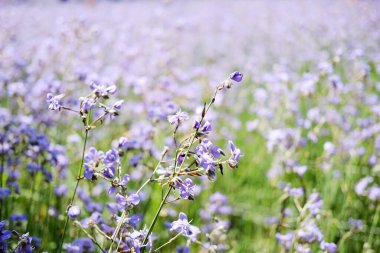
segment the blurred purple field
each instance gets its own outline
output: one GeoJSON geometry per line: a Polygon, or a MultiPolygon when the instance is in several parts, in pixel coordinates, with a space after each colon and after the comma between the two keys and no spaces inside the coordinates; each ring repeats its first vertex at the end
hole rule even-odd
{"type": "Polygon", "coordinates": [[[64,252],[75,253],[98,252],[281,252],[285,253],[334,252],[380,252],[380,2],[352,0],[340,1],[216,1],[0,1],[0,252],[64,252]]]}

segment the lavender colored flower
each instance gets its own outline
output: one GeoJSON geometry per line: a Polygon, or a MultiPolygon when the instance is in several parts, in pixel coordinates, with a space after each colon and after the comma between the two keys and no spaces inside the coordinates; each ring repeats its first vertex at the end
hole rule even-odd
{"type": "Polygon", "coordinates": [[[143,155],[142,154],[139,154],[132,156],[129,160],[130,165],[134,167],[136,167],[140,161],[143,157],[143,155]]]}
{"type": "Polygon", "coordinates": [[[228,161],[229,166],[232,168],[237,168],[240,156],[240,149],[236,148],[233,142],[231,141],[229,141],[229,144],[231,155],[230,159],[228,161]]]}
{"type": "Polygon", "coordinates": [[[18,244],[16,248],[15,253],[31,253],[33,252],[33,248],[31,244],[32,243],[32,239],[33,238],[29,237],[29,233],[27,233],[20,236],[18,244]]]}
{"type": "Polygon", "coordinates": [[[58,186],[54,188],[54,192],[57,197],[63,197],[63,196],[67,195],[68,190],[67,187],[68,186],[62,185],[58,185],[58,186]]]}
{"type": "Polygon", "coordinates": [[[130,180],[130,175],[129,174],[125,174],[119,184],[123,186],[125,186],[130,180]]]}
{"type": "Polygon", "coordinates": [[[5,228],[6,224],[6,221],[4,220],[0,222],[0,252],[6,252],[7,246],[6,241],[11,238],[11,234],[12,234],[10,230],[6,230],[5,228]]]}
{"type": "Polygon", "coordinates": [[[179,246],[177,247],[176,248],[176,252],[179,253],[190,253],[190,248],[187,246],[179,246]]]}
{"type": "Polygon", "coordinates": [[[124,100],[119,100],[113,104],[112,108],[117,111],[121,110],[122,105],[124,104],[124,100]]]}
{"type": "Polygon", "coordinates": [[[287,189],[288,194],[291,196],[298,197],[303,196],[304,193],[303,188],[291,188],[287,189]]]}
{"type": "Polygon", "coordinates": [[[130,246],[129,250],[130,249],[133,248],[133,251],[139,253],[140,251],[140,246],[144,237],[144,234],[139,231],[136,231],[136,230],[131,233],[130,232],[128,236],[129,238],[128,242],[130,246]]]}
{"type": "Polygon", "coordinates": [[[322,208],[323,202],[319,194],[317,193],[312,193],[309,197],[307,204],[306,202],[307,207],[313,216],[315,216],[319,213],[322,208]]]}
{"type": "Polygon", "coordinates": [[[9,188],[0,188],[0,199],[4,199],[9,197],[7,196],[9,196],[11,192],[9,188]]]}
{"type": "Polygon", "coordinates": [[[110,95],[115,94],[117,90],[117,87],[114,85],[107,86],[101,85],[99,85],[94,82],[90,84],[90,89],[93,90],[94,94],[98,97],[108,98],[109,96],[110,95]]]}
{"type": "Polygon", "coordinates": [[[52,93],[48,93],[47,96],[47,100],[46,100],[49,106],[47,107],[51,110],[56,110],[60,109],[62,105],[61,106],[61,101],[65,94],[62,94],[54,96],[52,93]]]}
{"type": "Polygon", "coordinates": [[[177,160],[177,164],[178,166],[182,165],[183,161],[184,161],[185,155],[184,153],[180,153],[178,156],[177,160]]]}
{"type": "Polygon", "coordinates": [[[356,185],[355,186],[355,192],[359,195],[364,196],[366,193],[366,189],[368,186],[373,180],[373,178],[368,176],[367,176],[358,181],[356,185]]]}
{"type": "Polygon", "coordinates": [[[94,108],[95,104],[95,100],[91,97],[89,98],[85,97],[81,97],[80,99],[81,103],[81,110],[85,111],[85,112],[89,111],[89,110],[94,108]]]}
{"type": "Polygon", "coordinates": [[[243,73],[236,71],[230,74],[230,79],[237,82],[241,82],[243,78],[243,73]]]}
{"type": "Polygon", "coordinates": [[[92,166],[90,164],[86,163],[83,164],[84,168],[84,177],[90,180],[92,179],[94,174],[94,170],[92,166]]]}
{"type": "Polygon", "coordinates": [[[13,223],[17,223],[22,224],[20,223],[27,220],[27,215],[25,214],[12,214],[10,217],[10,221],[13,223]]]}
{"type": "Polygon", "coordinates": [[[170,124],[172,124],[172,125],[176,123],[177,124],[179,124],[189,119],[189,117],[188,113],[180,111],[177,112],[177,113],[173,115],[169,115],[167,118],[170,124]]]}
{"type": "Polygon", "coordinates": [[[131,194],[127,197],[125,197],[120,194],[116,194],[115,198],[119,205],[124,209],[127,207],[135,206],[139,204],[140,200],[140,198],[138,194],[134,193],[132,194],[131,194]]]}
{"type": "Polygon", "coordinates": [[[377,185],[375,185],[371,187],[368,190],[368,198],[372,200],[376,201],[380,200],[380,187],[377,185]]]}
{"type": "Polygon", "coordinates": [[[302,177],[304,175],[308,168],[307,166],[303,166],[297,165],[293,167],[293,171],[298,174],[298,176],[302,177]]]}
{"type": "Polygon", "coordinates": [[[199,228],[198,228],[194,226],[189,223],[186,214],[185,214],[181,212],[179,215],[179,219],[176,221],[172,222],[171,226],[170,231],[179,233],[181,232],[184,236],[189,238],[191,241],[195,241],[196,240],[198,235],[200,232],[199,228]]]}
{"type": "Polygon", "coordinates": [[[276,239],[279,244],[283,245],[286,249],[290,249],[290,247],[291,247],[294,235],[294,233],[290,232],[289,232],[285,234],[276,233],[276,239]]]}
{"type": "Polygon", "coordinates": [[[335,146],[334,144],[330,142],[326,142],[323,147],[325,151],[326,151],[328,155],[333,155],[336,151],[335,146]]]}
{"type": "Polygon", "coordinates": [[[97,163],[104,158],[104,152],[102,151],[97,151],[96,148],[92,147],[90,147],[88,151],[86,153],[84,158],[87,163],[92,163],[96,164],[97,163]]]}
{"type": "Polygon", "coordinates": [[[337,251],[337,245],[334,243],[330,243],[323,241],[322,241],[320,245],[321,249],[328,253],[333,253],[337,251]]]}
{"type": "Polygon", "coordinates": [[[299,237],[300,241],[311,244],[312,243],[316,241],[318,241],[318,242],[322,240],[323,236],[321,232],[317,226],[314,222],[310,221],[305,224],[303,224],[302,228],[297,231],[297,237],[299,237]]]}
{"type": "Polygon", "coordinates": [[[200,136],[206,136],[212,131],[212,127],[210,122],[206,120],[201,123],[199,121],[195,121],[193,128],[197,130],[197,134],[200,136]]]}
{"type": "Polygon", "coordinates": [[[91,240],[92,239],[86,238],[79,238],[74,241],[68,244],[65,244],[65,250],[69,253],[81,253],[94,252],[95,250],[95,246],[91,240]]]}
{"type": "Polygon", "coordinates": [[[94,211],[91,215],[90,217],[84,219],[80,222],[82,226],[83,227],[85,228],[89,228],[89,224],[91,223],[95,223],[97,224],[101,222],[102,222],[102,217],[100,213],[96,211],[94,211]]]}
{"type": "Polygon", "coordinates": [[[116,172],[114,167],[108,167],[103,170],[103,174],[105,177],[110,179],[114,177],[115,176],[115,172],[116,172]]]}
{"type": "Polygon", "coordinates": [[[113,149],[112,149],[107,152],[106,152],[105,156],[103,160],[104,164],[108,167],[114,166],[119,164],[120,160],[118,153],[113,149]]]}
{"type": "Polygon", "coordinates": [[[176,185],[176,188],[179,189],[180,197],[183,199],[188,199],[193,200],[194,198],[194,194],[195,186],[193,182],[190,178],[188,178],[184,180],[186,181],[178,181],[176,185]]]}
{"type": "Polygon", "coordinates": [[[357,229],[358,230],[362,230],[363,228],[363,224],[362,220],[358,220],[351,218],[349,218],[348,222],[353,230],[357,229]]]}
{"type": "Polygon", "coordinates": [[[81,212],[79,207],[77,206],[71,206],[68,211],[68,216],[72,219],[74,219],[78,217],[79,216],[81,212]]]}

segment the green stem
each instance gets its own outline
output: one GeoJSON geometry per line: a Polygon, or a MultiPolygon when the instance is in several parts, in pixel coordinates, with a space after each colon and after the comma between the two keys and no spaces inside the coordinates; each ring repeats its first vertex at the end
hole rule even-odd
{"type": "Polygon", "coordinates": [[[376,209],[373,222],[370,230],[370,233],[368,241],[368,246],[371,247],[374,234],[375,230],[375,226],[376,227],[379,220],[380,212],[380,204],[378,201],[376,204],[376,209]]]}
{"type": "MultiPolygon", "coordinates": [[[[78,173],[76,185],[69,205],[67,211],[66,209],[66,213],[68,210],[72,205],[74,201],[76,195],[77,189],[79,185],[80,179],[81,173],[82,175],[82,170],[84,159],[84,155],[85,153],[88,136],[88,131],[90,131],[86,129],[85,132],[84,146],[83,147],[81,161],[80,166],[78,170],[78,173]]],[[[66,214],[66,219],[60,245],[59,248],[59,252],[62,252],[62,248],[65,236],[66,231],[67,229],[69,217],[67,212],[66,214]]]]}
{"type": "Polygon", "coordinates": [[[150,226],[148,232],[145,237],[142,245],[141,252],[142,253],[145,251],[146,246],[145,246],[148,241],[148,239],[153,230],[154,227],[160,213],[169,195],[173,188],[172,186],[169,186],[169,188],[164,197],[158,209],[150,226]]]}
{"type": "Polygon", "coordinates": [[[159,251],[159,250],[172,242],[179,237],[182,233],[181,231],[180,233],[179,233],[172,238],[167,242],[159,247],[153,252],[155,252],[159,251]]]}
{"type": "MultiPolygon", "coordinates": [[[[0,186],[2,189],[3,185],[3,181],[4,167],[4,156],[2,153],[1,157],[0,178],[0,186]]],[[[3,210],[3,199],[1,199],[0,202],[0,222],[3,218],[2,212],[3,210]]]]}

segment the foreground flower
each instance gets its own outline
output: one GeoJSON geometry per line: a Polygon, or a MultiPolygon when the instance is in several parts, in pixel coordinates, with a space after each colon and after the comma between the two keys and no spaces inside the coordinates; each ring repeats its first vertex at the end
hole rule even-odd
{"type": "Polygon", "coordinates": [[[240,72],[236,71],[230,74],[230,79],[235,81],[237,82],[241,82],[243,78],[243,74],[240,72]]]}
{"type": "Polygon", "coordinates": [[[17,247],[15,251],[15,253],[29,253],[33,252],[33,249],[31,243],[32,243],[32,239],[33,238],[29,237],[29,233],[27,233],[20,236],[19,241],[17,247]]]}
{"type": "Polygon", "coordinates": [[[181,199],[188,199],[193,200],[194,198],[194,192],[195,186],[191,179],[189,178],[186,179],[186,180],[182,182],[178,182],[176,185],[176,188],[179,189],[181,199]]]}
{"type": "Polygon", "coordinates": [[[46,100],[49,106],[47,107],[51,110],[56,110],[60,109],[62,105],[61,106],[61,101],[65,94],[62,94],[54,96],[53,95],[52,93],[48,93],[47,95],[47,99],[46,100]]]}
{"type": "Polygon", "coordinates": [[[140,201],[140,198],[138,194],[134,193],[135,194],[131,194],[127,197],[125,197],[120,194],[116,194],[115,198],[118,203],[120,206],[121,207],[120,210],[138,205],[140,201]]]}
{"type": "Polygon", "coordinates": [[[185,214],[181,212],[179,215],[179,219],[178,220],[171,223],[170,231],[180,233],[186,237],[187,237],[192,241],[196,241],[197,237],[200,232],[199,228],[190,224],[186,215],[187,214],[185,214]]]}
{"type": "Polygon", "coordinates": [[[103,161],[106,166],[109,167],[116,165],[120,162],[120,159],[118,154],[115,150],[111,149],[105,155],[105,157],[103,161]]]}
{"type": "Polygon", "coordinates": [[[6,224],[6,222],[5,220],[0,222],[0,252],[6,252],[7,247],[6,240],[10,239],[11,237],[11,231],[9,230],[5,230],[4,228],[6,224]]]}
{"type": "Polygon", "coordinates": [[[80,212],[81,212],[79,207],[77,206],[71,206],[68,211],[68,216],[72,219],[73,219],[77,218],[80,214],[80,212]]]}
{"type": "Polygon", "coordinates": [[[229,143],[231,155],[230,159],[228,161],[229,166],[232,168],[237,168],[238,162],[239,162],[240,154],[240,149],[236,148],[233,142],[231,141],[229,141],[229,143]]]}
{"type": "Polygon", "coordinates": [[[167,118],[170,124],[172,124],[172,125],[176,123],[179,124],[189,119],[189,115],[185,112],[179,111],[177,113],[173,115],[169,115],[167,118]]]}

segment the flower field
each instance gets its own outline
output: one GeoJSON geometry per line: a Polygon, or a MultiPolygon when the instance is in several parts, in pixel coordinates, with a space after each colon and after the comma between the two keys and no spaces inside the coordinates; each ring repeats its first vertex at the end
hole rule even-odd
{"type": "Polygon", "coordinates": [[[92,252],[179,252],[279,252],[283,253],[336,252],[380,253],[380,2],[352,0],[330,1],[249,1],[245,0],[169,1],[65,1],[36,0],[32,1],[0,1],[0,253],[53,252],[83,253],[92,252]]]}

